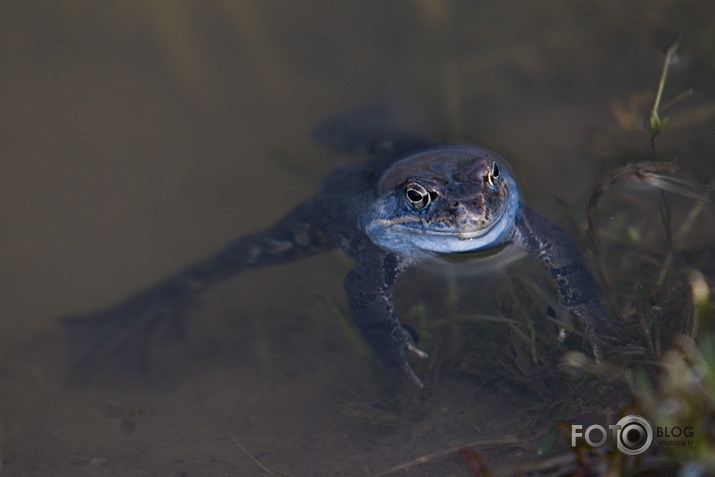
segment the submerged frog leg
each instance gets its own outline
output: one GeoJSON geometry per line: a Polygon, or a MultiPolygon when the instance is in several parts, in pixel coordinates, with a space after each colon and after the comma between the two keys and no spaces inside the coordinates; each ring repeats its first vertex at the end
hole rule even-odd
{"type": "MultiPolygon", "coordinates": [[[[599,338],[599,327],[603,327],[621,340],[627,340],[625,332],[612,321],[603,307],[600,300],[598,288],[589,270],[585,259],[566,232],[552,223],[541,214],[522,204],[516,219],[513,241],[542,263],[550,271],[558,289],[559,299],[563,306],[577,317],[583,325],[587,336],[599,338]]],[[[594,355],[599,361],[605,357],[603,351],[597,343],[591,342],[594,355]]]]}
{"type": "Polygon", "coordinates": [[[423,385],[407,361],[407,352],[424,359],[428,355],[418,348],[407,330],[403,328],[395,317],[392,300],[393,285],[398,276],[407,268],[408,264],[395,253],[386,253],[371,243],[365,245],[364,249],[360,251],[354,268],[346,277],[344,284],[348,297],[351,314],[358,328],[390,374],[389,378],[394,379],[395,372],[401,374],[421,389],[423,385]]]}
{"type": "Polygon", "coordinates": [[[106,309],[83,314],[64,317],[60,319],[67,331],[68,343],[74,358],[69,381],[82,381],[105,366],[109,362],[124,362],[128,350],[139,351],[142,366],[149,342],[148,337],[158,324],[167,318],[171,318],[178,322],[182,310],[189,305],[194,297],[212,285],[239,273],[245,269],[288,262],[331,249],[336,246],[332,236],[313,215],[312,206],[309,201],[295,209],[272,228],[236,239],[215,255],[187,267],[164,280],[106,309]]]}
{"type": "Polygon", "coordinates": [[[388,152],[395,153],[402,150],[416,149],[434,143],[410,132],[403,127],[404,119],[397,118],[399,111],[382,105],[370,105],[341,113],[325,119],[316,126],[313,132],[313,136],[317,141],[338,152],[347,153],[360,153],[373,155],[388,152]]]}

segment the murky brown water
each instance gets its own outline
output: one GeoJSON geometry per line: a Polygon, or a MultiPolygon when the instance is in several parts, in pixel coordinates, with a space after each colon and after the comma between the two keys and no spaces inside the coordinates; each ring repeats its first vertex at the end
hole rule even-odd
{"type": "MultiPolygon", "coordinates": [[[[90,2],[5,2],[0,9],[0,297],[0,406],[2,475],[267,475],[247,452],[277,472],[295,476],[328,475],[365,476],[427,453],[471,442],[518,435],[520,445],[486,448],[490,460],[531,458],[555,411],[544,400],[493,379],[436,378],[422,394],[403,393],[398,403],[389,404],[354,351],[319,294],[345,304],[340,283],[350,264],[339,252],[281,268],[252,271],[206,293],[190,317],[189,346],[159,351],[153,379],[105,376],[102,382],[71,391],[61,384],[68,363],[56,317],[103,307],[212,252],[236,236],[266,227],[317,189],[324,174],[342,161],[312,142],[309,131],[320,117],[355,106],[387,100],[407,105],[440,137],[477,143],[501,152],[510,161],[526,201],[557,220],[564,215],[556,197],[580,211],[593,185],[624,162],[649,159],[647,137],[616,122],[613,106],[657,88],[664,50],[682,34],[682,60],[674,67],[666,92],[667,99],[692,86],[698,94],[672,109],[672,122],[658,143],[660,158],[677,158],[707,183],[713,176],[715,43],[711,22],[713,8],[708,2],[488,2],[176,1],[122,1],[113,6],[90,2]],[[128,433],[104,411],[106,401],[128,407],[146,401],[154,413],[128,433]]],[[[418,468],[411,475],[468,475],[456,455],[450,455],[418,468]]],[[[414,315],[415,292],[398,288],[398,313],[414,315]]],[[[710,249],[712,233],[689,238],[691,251],[710,249]]],[[[417,274],[427,287],[442,286],[441,279],[417,274]]],[[[713,263],[698,262],[711,279],[713,263]]],[[[439,313],[439,301],[427,309],[439,313]]],[[[655,209],[650,223],[660,223],[655,209]]],[[[712,231],[712,216],[703,223],[712,231]]]]}

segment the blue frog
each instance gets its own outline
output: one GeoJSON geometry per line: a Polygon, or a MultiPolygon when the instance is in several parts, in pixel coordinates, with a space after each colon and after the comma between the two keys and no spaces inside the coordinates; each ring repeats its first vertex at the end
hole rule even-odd
{"type": "Polygon", "coordinates": [[[402,273],[413,265],[441,255],[487,250],[512,245],[524,250],[549,270],[557,286],[560,303],[581,321],[586,336],[591,338],[595,359],[603,359],[603,352],[597,341],[603,328],[622,340],[625,333],[611,320],[601,304],[598,289],[578,248],[564,231],[519,200],[518,187],[505,161],[497,154],[483,147],[435,142],[402,131],[380,114],[348,113],[326,121],[316,129],[316,138],[341,153],[360,151],[373,154],[372,160],[339,168],[327,176],[321,190],[269,229],[237,238],[213,256],[182,269],[165,280],[109,308],[61,319],[76,343],[84,343],[73,368],[73,375],[83,375],[130,340],[147,334],[158,322],[190,305],[191,298],[217,282],[248,269],[293,261],[339,247],[356,261],[344,282],[353,321],[390,375],[401,375],[421,388],[422,383],[408,362],[408,356],[427,357],[395,316],[393,305],[393,286],[402,273]]]}

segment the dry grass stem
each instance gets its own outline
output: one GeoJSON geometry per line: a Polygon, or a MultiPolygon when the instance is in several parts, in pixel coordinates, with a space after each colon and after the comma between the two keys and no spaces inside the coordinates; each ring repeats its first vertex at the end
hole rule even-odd
{"type": "Polygon", "coordinates": [[[233,433],[229,433],[230,437],[239,449],[248,457],[260,468],[269,475],[276,477],[291,477],[290,474],[286,474],[278,471],[274,471],[264,464],[248,451],[236,438],[233,433]]]}
{"type": "Polygon", "coordinates": [[[460,452],[461,449],[468,448],[494,446],[506,446],[519,444],[520,441],[515,437],[511,436],[500,439],[477,441],[448,448],[424,455],[399,465],[395,466],[373,475],[372,477],[382,477],[400,472],[415,466],[425,464],[446,456],[460,452]]]}

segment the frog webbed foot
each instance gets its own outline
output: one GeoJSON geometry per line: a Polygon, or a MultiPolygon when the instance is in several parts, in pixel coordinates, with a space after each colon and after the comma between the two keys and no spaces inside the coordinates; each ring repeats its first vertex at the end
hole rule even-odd
{"type": "Polygon", "coordinates": [[[418,348],[410,332],[401,325],[393,315],[391,303],[382,297],[364,293],[349,293],[351,314],[355,323],[365,340],[380,360],[386,370],[389,381],[393,384],[397,377],[403,376],[418,387],[423,387],[421,382],[410,366],[407,360],[408,354],[422,358],[427,357],[427,353],[418,348]]]}
{"type": "MultiPolygon", "coordinates": [[[[413,356],[420,359],[426,359],[429,357],[428,353],[421,349],[417,346],[418,336],[415,330],[406,325],[400,325],[404,336],[404,346],[405,354],[413,356]]],[[[399,374],[400,374],[418,388],[423,388],[423,384],[406,359],[399,369],[399,374]]]]}
{"type": "Polygon", "coordinates": [[[425,359],[429,357],[428,353],[421,349],[417,345],[417,333],[411,328],[405,325],[401,325],[397,320],[393,318],[394,323],[397,325],[397,332],[401,335],[386,352],[375,349],[385,367],[388,379],[391,384],[395,384],[398,378],[403,378],[421,390],[424,386],[407,359],[410,356],[421,359],[425,359]]]}
{"type": "Polygon", "coordinates": [[[407,335],[405,340],[401,347],[402,349],[397,360],[385,359],[378,353],[384,365],[388,380],[393,386],[399,378],[404,378],[417,388],[422,389],[424,386],[421,380],[415,372],[407,359],[407,356],[413,356],[417,358],[424,359],[428,358],[428,353],[418,348],[407,331],[401,328],[405,335],[407,335]]]}
{"type": "Polygon", "coordinates": [[[422,388],[423,384],[412,368],[408,361],[408,356],[413,356],[422,359],[428,358],[428,354],[418,347],[411,333],[392,316],[386,317],[378,317],[373,314],[356,313],[357,310],[353,309],[353,316],[360,331],[383,365],[386,372],[388,381],[393,384],[400,378],[405,378],[418,388],[422,388]]]}
{"type": "Polygon", "coordinates": [[[64,328],[71,361],[67,384],[71,386],[82,386],[104,374],[123,373],[145,373],[151,368],[152,349],[155,345],[171,342],[186,342],[184,307],[190,303],[184,302],[169,305],[143,300],[139,303],[129,300],[108,309],[60,318],[60,322],[64,328]]]}
{"type": "MultiPolygon", "coordinates": [[[[424,388],[424,385],[421,380],[417,375],[412,368],[409,363],[405,362],[403,366],[402,366],[397,370],[401,376],[408,380],[411,384],[420,389],[424,388]]],[[[393,383],[395,381],[395,377],[390,375],[390,379],[393,383]]]]}

